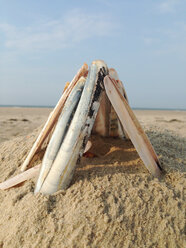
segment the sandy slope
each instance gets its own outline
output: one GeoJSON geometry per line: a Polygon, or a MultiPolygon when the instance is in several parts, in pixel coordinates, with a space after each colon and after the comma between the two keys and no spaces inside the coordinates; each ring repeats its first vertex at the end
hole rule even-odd
{"type": "MultiPolygon", "coordinates": [[[[50,196],[34,195],[33,192],[36,179],[31,180],[18,188],[14,188],[8,191],[0,191],[0,247],[6,248],[13,247],[119,247],[184,247],[185,209],[184,188],[186,184],[185,178],[186,166],[186,112],[149,112],[137,111],[137,116],[144,127],[160,159],[162,166],[166,172],[165,177],[160,181],[152,177],[147,171],[131,143],[109,138],[105,139],[98,137],[92,137],[93,145],[92,151],[98,156],[94,158],[83,158],[76,170],[71,186],[65,191],[60,191],[50,196]]],[[[40,128],[34,129],[42,124],[50,110],[44,114],[34,113],[32,109],[32,114],[22,111],[21,117],[11,114],[7,117],[5,111],[3,118],[2,109],[0,122],[15,118],[19,119],[24,118],[30,120],[22,123],[31,133],[23,132],[13,139],[7,129],[6,141],[1,140],[0,147],[0,182],[19,173],[20,167],[39,132],[40,128]],[[40,121],[35,121],[40,115],[40,121]]],[[[19,126],[18,121],[13,121],[17,123],[14,127],[19,126]]],[[[41,160],[38,156],[36,163],[41,160]]]]}

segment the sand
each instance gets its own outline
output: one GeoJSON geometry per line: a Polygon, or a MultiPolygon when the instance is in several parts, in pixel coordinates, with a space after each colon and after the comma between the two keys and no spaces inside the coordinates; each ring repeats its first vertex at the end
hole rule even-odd
{"type": "MultiPolygon", "coordinates": [[[[74,247],[102,247],[106,248],[119,247],[184,247],[185,237],[185,206],[184,189],[186,185],[185,175],[186,171],[186,111],[134,111],[137,117],[144,128],[156,151],[166,175],[160,181],[154,178],[149,174],[130,141],[125,142],[115,139],[92,136],[93,145],[92,152],[97,156],[93,158],[83,157],[75,172],[71,185],[67,190],[58,192],[50,196],[37,195],[33,194],[36,178],[30,180],[19,187],[4,191],[0,191],[0,248],[29,247],[74,247]]],[[[1,108],[0,110],[0,182],[20,173],[20,167],[23,162],[47,117],[51,109],[1,108]]],[[[36,164],[40,162],[43,152],[37,158],[36,164]]]]}

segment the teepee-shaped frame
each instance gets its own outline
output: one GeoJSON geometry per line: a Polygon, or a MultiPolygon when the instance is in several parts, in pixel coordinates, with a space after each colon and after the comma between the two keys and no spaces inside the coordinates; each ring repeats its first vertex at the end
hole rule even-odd
{"type": "Polygon", "coordinates": [[[7,189],[35,176],[40,172],[36,186],[35,193],[40,192],[46,194],[51,194],[58,190],[67,188],[71,180],[77,162],[88,147],[90,143],[87,143],[90,135],[92,131],[103,136],[115,136],[129,138],[133,144],[148,170],[156,177],[160,177],[162,173],[162,169],[159,162],[156,154],[149,140],[135,116],[128,103],[127,96],[121,81],[120,81],[116,72],[114,69],[108,69],[106,64],[102,61],[92,61],[89,71],[87,64],[83,65],[72,81],[64,91],[61,98],[52,112],[23,164],[21,168],[22,173],[0,184],[0,189],[7,189]],[[49,135],[56,124],[56,126],[49,143],[43,159],[42,166],[39,165],[29,169],[35,154],[39,152],[44,142],[49,135]]]}

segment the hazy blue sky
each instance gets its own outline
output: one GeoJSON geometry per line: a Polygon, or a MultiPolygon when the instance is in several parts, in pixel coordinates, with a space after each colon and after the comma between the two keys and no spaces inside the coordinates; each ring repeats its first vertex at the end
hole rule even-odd
{"type": "Polygon", "coordinates": [[[109,67],[113,67],[118,71],[119,75],[125,86],[132,107],[167,108],[186,108],[186,0],[94,0],[90,1],[72,0],[0,0],[0,104],[27,105],[55,105],[60,96],[66,81],[71,81],[75,73],[84,62],[90,64],[92,60],[103,59],[109,67]]]}

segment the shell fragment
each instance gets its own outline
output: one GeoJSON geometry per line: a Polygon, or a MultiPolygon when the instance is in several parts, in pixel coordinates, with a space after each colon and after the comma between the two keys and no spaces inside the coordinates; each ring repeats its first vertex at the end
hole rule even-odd
{"type": "Polygon", "coordinates": [[[66,102],[60,116],[54,132],[50,141],[47,149],[44,156],[40,173],[36,186],[35,193],[39,192],[48,174],[57,155],[62,143],[64,139],[71,122],[74,114],[78,105],[86,79],[83,77],[81,77],[73,89],[66,102]]]}
{"type": "Polygon", "coordinates": [[[103,82],[104,78],[108,73],[107,67],[104,62],[100,61],[94,61],[91,66],[89,72],[82,94],[75,113],[71,122],[69,126],[68,130],[55,159],[49,171],[47,171],[47,176],[43,172],[46,165],[46,161],[42,166],[40,178],[45,177],[40,189],[35,188],[37,193],[39,191],[45,194],[51,194],[55,192],[60,189],[65,189],[69,184],[73,175],[74,170],[78,160],[82,155],[91,132],[100,104],[100,97],[103,90],[103,82]]]}
{"type": "Polygon", "coordinates": [[[133,112],[128,104],[126,100],[123,96],[119,91],[114,81],[112,81],[107,75],[104,79],[104,83],[107,94],[124,128],[129,136],[137,151],[144,163],[148,170],[156,177],[160,177],[162,173],[162,169],[161,168],[156,154],[149,140],[135,116],[133,112]]]}

